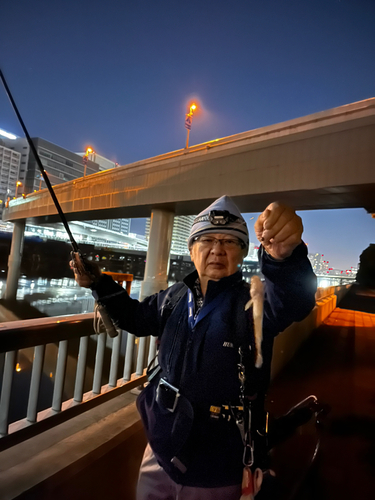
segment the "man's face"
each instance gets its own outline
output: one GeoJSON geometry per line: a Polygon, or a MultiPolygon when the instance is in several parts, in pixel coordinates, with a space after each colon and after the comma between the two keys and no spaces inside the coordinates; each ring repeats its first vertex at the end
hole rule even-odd
{"type": "Polygon", "coordinates": [[[242,263],[245,254],[245,250],[241,246],[238,239],[227,234],[214,233],[214,234],[204,235],[194,242],[190,249],[190,256],[197,270],[201,282],[211,280],[217,281],[224,277],[234,274],[242,263]],[[229,239],[228,243],[217,242],[229,239]]]}

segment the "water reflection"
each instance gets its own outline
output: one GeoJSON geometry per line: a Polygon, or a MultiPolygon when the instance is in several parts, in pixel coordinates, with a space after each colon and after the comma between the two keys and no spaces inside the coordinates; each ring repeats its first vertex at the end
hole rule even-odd
{"type": "MultiPolygon", "coordinates": [[[[93,312],[94,308],[94,300],[90,289],[83,288],[78,285],[75,280],[71,278],[53,279],[40,278],[36,279],[29,279],[22,277],[19,281],[17,292],[17,300],[22,301],[24,300],[41,312],[49,316],[57,316],[71,314],[77,314],[89,312],[93,312]]],[[[131,288],[131,298],[139,298],[141,282],[140,280],[133,280],[131,288]]],[[[0,280],[0,295],[5,288],[5,280],[0,280]]]]}

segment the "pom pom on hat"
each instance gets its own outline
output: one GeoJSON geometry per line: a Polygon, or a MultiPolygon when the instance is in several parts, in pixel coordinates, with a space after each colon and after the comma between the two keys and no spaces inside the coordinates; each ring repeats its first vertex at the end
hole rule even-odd
{"type": "Polygon", "coordinates": [[[188,247],[190,248],[195,238],[204,234],[222,233],[237,237],[243,243],[248,251],[249,243],[248,229],[245,221],[236,205],[229,196],[224,195],[215,201],[197,216],[193,223],[188,240],[188,247]]]}

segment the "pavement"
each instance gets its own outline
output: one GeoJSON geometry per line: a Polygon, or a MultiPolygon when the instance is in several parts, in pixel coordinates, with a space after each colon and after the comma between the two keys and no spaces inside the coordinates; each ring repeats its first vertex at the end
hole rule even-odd
{"type": "Polygon", "coordinates": [[[303,345],[290,363],[272,383],[268,397],[268,405],[273,414],[280,415],[310,394],[316,395],[321,402],[330,405],[331,410],[320,433],[321,437],[321,445],[315,467],[312,471],[304,491],[294,500],[308,500],[312,499],[327,500],[371,500],[375,497],[375,298],[371,293],[363,296],[363,291],[354,288],[303,345]]]}

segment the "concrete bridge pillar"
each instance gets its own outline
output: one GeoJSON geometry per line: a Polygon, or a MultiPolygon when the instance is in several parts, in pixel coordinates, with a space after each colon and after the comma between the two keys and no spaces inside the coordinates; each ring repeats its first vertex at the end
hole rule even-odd
{"type": "MultiPolygon", "coordinates": [[[[141,286],[140,301],[144,298],[168,287],[168,276],[174,217],[174,213],[169,211],[158,209],[153,209],[151,214],[149,242],[144,275],[144,280],[141,286]]],[[[136,373],[142,375],[144,366],[148,364],[154,357],[156,352],[156,338],[152,337],[150,341],[145,338],[139,339],[136,373]],[[145,357],[146,349],[149,342],[149,355],[146,363],[145,357]]]]}
{"type": "Polygon", "coordinates": [[[14,222],[14,228],[12,238],[10,254],[8,260],[8,272],[5,292],[4,297],[6,299],[14,299],[15,301],[17,295],[18,281],[20,273],[20,268],[23,250],[24,235],[26,220],[25,219],[14,222]]]}
{"type": "Polygon", "coordinates": [[[170,255],[174,217],[174,213],[172,212],[159,209],[153,209],[151,215],[150,232],[144,277],[141,287],[141,295],[140,300],[163,289],[167,288],[168,284],[168,278],[170,255]]]}

